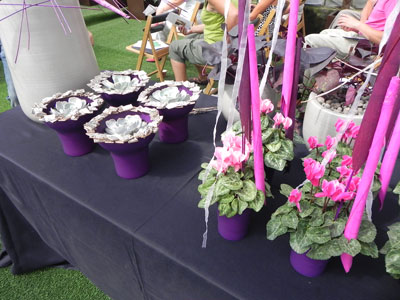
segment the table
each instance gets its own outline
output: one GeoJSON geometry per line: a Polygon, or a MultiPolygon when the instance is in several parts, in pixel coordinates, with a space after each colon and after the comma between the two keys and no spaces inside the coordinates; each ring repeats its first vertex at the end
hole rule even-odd
{"type": "MultiPolygon", "coordinates": [[[[200,248],[204,229],[204,212],[196,207],[199,197],[197,176],[201,162],[208,161],[213,151],[211,135],[216,113],[208,113],[189,117],[190,139],[183,144],[167,145],[154,140],[150,147],[151,169],[147,176],[134,180],[125,180],[116,176],[110,154],[98,147],[90,154],[75,158],[65,156],[54,132],[42,125],[28,120],[17,107],[0,115],[0,220],[1,238],[13,262],[13,273],[19,273],[61,263],[66,260],[81,271],[97,286],[114,299],[146,299],[203,300],[246,299],[251,300],[274,299],[398,299],[400,284],[385,273],[383,259],[374,260],[360,255],[355,260],[350,274],[345,275],[338,259],[332,259],[322,277],[312,279],[300,276],[290,267],[288,238],[284,236],[272,242],[265,239],[265,226],[270,214],[286,200],[276,193],[281,181],[292,184],[300,182],[303,177],[299,159],[294,161],[289,174],[275,174],[272,183],[276,198],[268,200],[268,204],[260,213],[253,215],[249,235],[240,242],[224,241],[217,233],[215,206],[211,210],[207,249],[200,248]]],[[[399,217],[399,210],[395,197],[389,193],[382,214],[375,211],[379,246],[386,239],[385,228],[399,217]]],[[[202,95],[200,104],[207,106],[216,98],[202,95]]],[[[300,146],[295,148],[297,157],[305,154],[305,148],[300,146]]],[[[400,175],[398,162],[394,183],[400,175]]]]}

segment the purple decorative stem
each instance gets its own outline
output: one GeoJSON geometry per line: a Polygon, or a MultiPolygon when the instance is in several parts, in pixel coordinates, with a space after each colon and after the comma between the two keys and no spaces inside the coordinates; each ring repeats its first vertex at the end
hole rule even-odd
{"type": "Polygon", "coordinates": [[[248,226],[250,221],[251,211],[250,209],[246,209],[241,215],[236,215],[228,219],[226,216],[218,216],[218,232],[224,239],[228,240],[235,241],[243,239],[246,235],[248,231],[248,226]]]}
{"type": "Polygon", "coordinates": [[[304,276],[309,277],[316,277],[322,274],[325,269],[328,262],[328,260],[318,260],[312,259],[307,256],[307,252],[302,254],[298,254],[293,250],[291,250],[290,257],[290,262],[293,268],[299,273],[304,276]]]}
{"type": "Polygon", "coordinates": [[[296,45],[296,51],[294,68],[293,79],[293,85],[291,94],[291,98],[288,113],[288,117],[290,117],[293,121],[291,126],[286,130],[286,137],[290,139],[291,140],[293,140],[295,123],[295,118],[297,101],[298,91],[298,86],[300,74],[300,61],[302,44],[302,40],[301,38],[297,38],[296,45]]]}

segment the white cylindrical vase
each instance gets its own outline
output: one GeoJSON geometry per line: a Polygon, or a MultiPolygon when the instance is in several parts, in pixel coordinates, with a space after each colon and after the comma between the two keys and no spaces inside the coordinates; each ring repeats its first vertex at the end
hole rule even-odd
{"type": "MultiPolygon", "coordinates": [[[[94,53],[88,37],[88,32],[81,13],[80,8],[60,8],[72,32],[65,26],[67,33],[65,33],[53,8],[49,7],[32,6],[26,9],[29,23],[29,32],[26,22],[26,15],[22,24],[21,41],[18,51],[22,12],[14,13],[23,7],[19,5],[1,5],[0,10],[0,18],[16,13],[0,22],[0,36],[6,55],[18,98],[24,113],[32,120],[38,121],[31,113],[34,104],[40,102],[43,98],[51,96],[56,93],[79,89],[88,89],[86,85],[99,71],[94,53]],[[19,50],[18,57],[15,63],[15,58],[19,50]],[[30,44],[28,48],[29,35],[30,37],[30,44]]],[[[79,6],[78,0],[66,0],[57,3],[64,6],[79,6]]],[[[8,0],[8,4],[22,4],[20,0],[8,0]]],[[[33,0],[25,0],[28,6],[38,2],[33,0]]]]}

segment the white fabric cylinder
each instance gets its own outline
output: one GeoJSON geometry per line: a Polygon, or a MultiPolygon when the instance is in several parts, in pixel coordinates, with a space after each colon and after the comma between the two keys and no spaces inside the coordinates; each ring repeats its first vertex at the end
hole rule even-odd
{"type": "MultiPolygon", "coordinates": [[[[0,35],[16,90],[23,111],[31,120],[38,121],[31,113],[32,105],[57,92],[63,92],[82,88],[88,90],[87,83],[100,72],[99,71],[94,53],[88,37],[88,33],[81,12],[79,8],[61,8],[72,32],[65,33],[52,7],[41,7],[35,6],[27,9],[30,34],[30,46],[28,50],[28,30],[25,17],[22,27],[21,41],[17,63],[15,59],[18,48],[18,42],[22,15],[22,11],[0,22],[0,35]]],[[[23,7],[12,5],[1,5],[0,10],[0,18],[10,15],[23,7]]],[[[57,4],[68,6],[79,6],[78,0],[62,0],[57,4]]],[[[22,4],[21,0],[8,0],[7,3],[22,4]]],[[[36,4],[37,0],[27,0],[27,4],[36,4]]]]}

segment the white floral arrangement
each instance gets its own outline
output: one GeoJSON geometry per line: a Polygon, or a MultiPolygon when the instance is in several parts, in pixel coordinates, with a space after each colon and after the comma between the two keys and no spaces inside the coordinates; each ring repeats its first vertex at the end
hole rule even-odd
{"type": "Polygon", "coordinates": [[[57,93],[50,97],[46,97],[40,102],[35,104],[32,109],[32,114],[36,116],[41,121],[53,123],[58,121],[77,120],[84,115],[91,114],[99,109],[104,102],[100,95],[92,94],[81,89],[79,90],[71,91],[71,90],[64,93],[57,93]],[[56,100],[55,106],[49,109],[49,104],[54,102],[56,100]],[[87,101],[84,97],[89,99],[92,101],[87,101]]]}
{"type": "Polygon", "coordinates": [[[182,108],[182,107],[194,104],[198,99],[201,91],[199,86],[193,83],[186,81],[163,81],[165,82],[160,82],[153,85],[144,90],[138,97],[138,102],[145,106],[153,107],[159,109],[165,109],[182,108]],[[179,91],[179,86],[182,86],[189,90],[193,94],[191,95],[184,90],[179,91]]]}
{"type": "Polygon", "coordinates": [[[147,84],[150,79],[145,71],[133,70],[129,69],[124,71],[103,71],[88,83],[88,86],[92,89],[97,93],[101,94],[103,93],[111,95],[124,95],[138,91],[147,84]]]}
{"type": "Polygon", "coordinates": [[[162,119],[157,110],[146,107],[135,107],[130,104],[125,106],[113,107],[109,107],[85,124],[84,127],[88,136],[93,139],[95,143],[115,143],[119,144],[128,143],[136,143],[139,139],[144,138],[158,131],[158,127],[162,119]],[[150,122],[143,121],[139,115],[127,115],[126,117],[114,119],[110,119],[105,122],[106,126],[104,133],[95,132],[102,120],[103,120],[110,115],[123,113],[124,112],[132,112],[148,114],[150,117],[150,122]]]}

